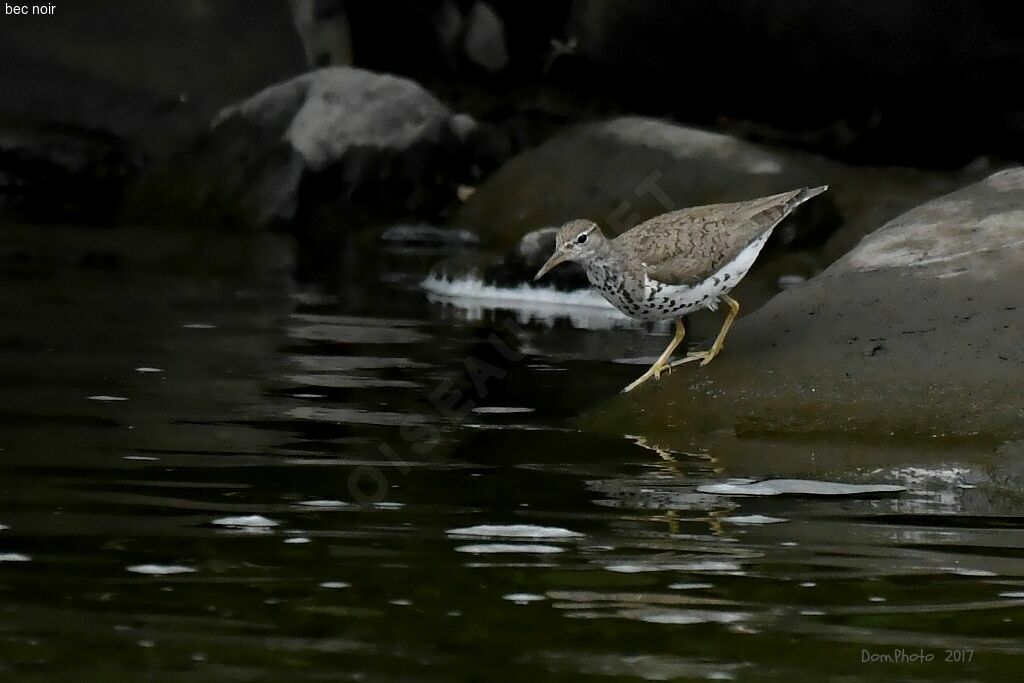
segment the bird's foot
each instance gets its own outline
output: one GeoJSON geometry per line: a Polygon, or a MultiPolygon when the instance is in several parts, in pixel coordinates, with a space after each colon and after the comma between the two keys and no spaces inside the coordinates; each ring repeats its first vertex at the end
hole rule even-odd
{"type": "Polygon", "coordinates": [[[670,374],[671,370],[671,365],[667,363],[661,363],[653,366],[642,375],[624,388],[620,393],[627,393],[631,391],[653,377],[656,380],[660,379],[662,373],[670,374]]]}
{"type": "Polygon", "coordinates": [[[706,351],[694,352],[689,354],[682,359],[674,362],[669,365],[669,368],[673,368],[677,366],[696,361],[700,361],[700,366],[706,366],[717,355],[717,351],[713,349],[706,351]]]}

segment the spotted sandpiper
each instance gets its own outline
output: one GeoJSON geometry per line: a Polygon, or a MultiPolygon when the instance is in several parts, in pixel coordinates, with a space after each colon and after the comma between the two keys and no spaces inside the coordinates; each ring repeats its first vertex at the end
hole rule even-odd
{"type": "Polygon", "coordinates": [[[675,334],[667,347],[647,372],[622,390],[627,393],[652,377],[658,379],[662,372],[682,364],[699,360],[702,367],[716,357],[739,310],[739,303],[728,294],[747,273],[776,226],[799,205],[825,191],[827,186],[801,189],[742,202],[717,204],[684,209],[656,216],[609,240],[593,221],[583,219],[571,220],[557,231],[555,251],[534,277],[536,281],[563,261],[576,261],[585,267],[589,281],[613,305],[628,316],[647,321],[675,319],[675,334]],[[728,304],[729,312],[710,349],[689,354],[680,360],[670,364],[669,358],[685,336],[683,316],[704,308],[716,311],[719,301],[728,304]]]}

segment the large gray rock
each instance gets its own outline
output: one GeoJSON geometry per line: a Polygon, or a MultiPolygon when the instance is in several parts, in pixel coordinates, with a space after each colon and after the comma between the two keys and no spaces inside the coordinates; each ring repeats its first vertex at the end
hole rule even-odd
{"type": "MultiPolygon", "coordinates": [[[[477,230],[497,243],[509,246],[527,231],[581,217],[592,218],[614,234],[660,213],[688,206],[746,199],[819,183],[822,174],[794,156],[786,156],[728,136],[641,117],[626,117],[576,126],[504,163],[459,209],[452,220],[456,225],[477,230]]],[[[839,222],[832,200],[825,194],[794,214],[776,233],[776,239],[786,242],[824,238],[839,222]]]]}
{"type": "MultiPolygon", "coordinates": [[[[345,22],[352,29],[354,63],[362,67],[408,75],[450,99],[511,122],[528,113],[531,127],[591,118],[595,112],[654,113],[767,140],[793,141],[800,147],[863,163],[955,167],[988,153],[1018,159],[1024,150],[1024,111],[1018,85],[1024,64],[1024,23],[1017,3],[908,1],[883,3],[858,0],[737,0],[713,2],[570,0],[542,4],[506,0],[377,0],[344,3],[345,22]],[[475,7],[489,6],[497,17],[476,29],[498,47],[507,47],[507,66],[496,75],[480,58],[472,50],[475,7]]],[[[331,27],[337,22],[333,11],[319,22],[331,27]]],[[[343,0],[317,0],[317,5],[338,6],[343,0]]]]}
{"type": "Polygon", "coordinates": [[[259,226],[302,221],[326,208],[384,217],[436,214],[454,199],[458,184],[470,180],[484,162],[477,123],[467,116],[454,113],[430,93],[410,80],[346,67],[334,67],[317,70],[266,89],[220,112],[206,136],[165,175],[192,174],[193,208],[206,213],[226,213],[259,226]]]}
{"type": "Polygon", "coordinates": [[[944,170],[848,165],[822,160],[822,171],[843,219],[841,227],[831,235],[819,254],[819,260],[824,265],[828,265],[852,250],[862,239],[880,226],[921,204],[983,179],[997,169],[982,159],[959,170],[944,170]]]}
{"type": "Polygon", "coordinates": [[[113,134],[158,155],[171,151],[207,125],[217,110],[260,88],[298,74],[305,69],[301,41],[291,25],[288,5],[283,2],[260,3],[258,8],[249,0],[196,1],[154,0],[147,2],[57,2],[54,14],[43,17],[4,17],[0,24],[0,127],[10,122],[51,123],[113,134]]]}
{"type": "Polygon", "coordinates": [[[622,432],[673,434],[685,426],[707,429],[726,428],[742,433],[829,433],[851,431],[874,437],[904,436],[1004,438],[1024,436],[1024,346],[1021,342],[1024,311],[1024,168],[1014,168],[922,205],[893,220],[864,239],[858,247],[807,283],[780,293],[750,317],[737,321],[722,355],[706,368],[687,368],[612,403],[597,422],[622,432]]]}
{"type": "Polygon", "coordinates": [[[1024,264],[1024,175],[1024,168],[1016,168],[993,174],[983,181],[920,206],[893,220],[872,234],[830,269],[831,275],[889,270],[901,271],[925,280],[964,276],[971,283],[998,284],[1001,279],[1015,274],[1024,264]]]}

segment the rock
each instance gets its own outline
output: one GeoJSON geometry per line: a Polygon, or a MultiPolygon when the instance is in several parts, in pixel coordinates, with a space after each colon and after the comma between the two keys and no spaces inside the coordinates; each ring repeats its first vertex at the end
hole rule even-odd
{"type": "Polygon", "coordinates": [[[1021,149],[1020,99],[1012,96],[1024,64],[1024,26],[1019,9],[982,3],[891,3],[877,6],[855,0],[767,2],[763,0],[739,0],[727,4],[671,3],[660,0],[639,0],[627,3],[573,2],[569,32],[577,42],[576,58],[581,65],[576,87],[604,92],[637,111],[664,111],[689,120],[760,123],[753,130],[774,128],[801,145],[862,162],[904,165],[960,165],[987,151],[1018,155],[1021,149]]]}
{"type": "Polygon", "coordinates": [[[331,67],[314,71],[264,90],[220,112],[208,133],[187,153],[159,173],[149,187],[157,193],[173,178],[192,173],[190,208],[200,213],[233,215],[237,220],[262,226],[316,221],[323,211],[349,213],[381,219],[416,215],[433,216],[455,199],[457,185],[471,179],[486,161],[480,129],[470,117],[454,114],[434,96],[410,80],[346,67],[331,67]]]}
{"type": "Polygon", "coordinates": [[[858,247],[808,282],[780,293],[753,314],[736,322],[723,353],[710,366],[677,372],[613,402],[592,418],[596,424],[619,432],[668,434],[666,445],[687,426],[703,430],[730,429],[742,434],[853,432],[870,437],[915,436],[931,437],[1020,438],[1024,433],[1020,396],[1024,394],[1024,348],[1019,337],[1024,321],[1024,168],[1013,168],[912,209],[869,235],[858,247]]]}
{"type": "Polygon", "coordinates": [[[491,73],[498,73],[505,69],[510,61],[506,44],[505,29],[502,20],[487,3],[477,0],[470,8],[465,19],[464,51],[467,58],[474,64],[491,73]]]}
{"type": "Polygon", "coordinates": [[[726,3],[675,3],[662,0],[636,0],[632,2],[564,1],[544,4],[487,0],[503,31],[487,30],[486,37],[502,36],[508,57],[505,69],[490,71],[479,64],[500,64],[505,60],[478,57],[471,40],[475,0],[378,0],[371,3],[345,2],[357,66],[410,76],[473,113],[512,120],[529,110],[532,126],[542,122],[539,111],[570,121],[588,120],[597,112],[659,115],[735,133],[749,139],[774,140],[862,164],[938,167],[958,167],[983,154],[1019,159],[1024,151],[1024,112],[1018,86],[1024,62],[1024,23],[1015,3],[955,2],[865,3],[859,0],[769,2],[765,0],[736,0],[726,3]]]}
{"type": "Polygon", "coordinates": [[[110,133],[158,157],[170,152],[205,127],[219,109],[258,89],[300,73],[305,69],[302,46],[293,26],[286,2],[268,2],[255,11],[250,0],[219,0],[215,2],[60,3],[52,15],[24,21],[8,17],[0,23],[0,93],[0,121],[4,127],[11,121],[43,122],[110,133]]]}
{"type": "Polygon", "coordinates": [[[819,253],[822,265],[828,265],[850,251],[867,235],[879,226],[919,205],[986,177],[995,170],[986,160],[980,159],[956,172],[895,167],[852,166],[823,160],[818,168],[830,187],[830,193],[844,219],[839,229],[831,235],[819,253]]]}
{"type": "Polygon", "coordinates": [[[0,214],[32,221],[109,222],[116,216],[122,189],[138,170],[141,160],[124,142],[109,134],[59,127],[38,127],[0,132],[0,214]]]}
{"type": "Polygon", "coordinates": [[[777,280],[777,286],[780,291],[792,287],[797,286],[806,281],[806,278],[801,275],[795,274],[788,274],[780,276],[777,280]]]}
{"type": "Polygon", "coordinates": [[[331,65],[350,65],[352,61],[352,35],[347,15],[344,10],[344,0],[289,0],[295,26],[303,45],[308,65],[313,68],[331,65]]]}
{"type": "Polygon", "coordinates": [[[544,50],[555,31],[564,30],[565,9],[556,16],[549,12],[537,12],[538,8],[519,8],[513,3],[478,0],[439,0],[427,3],[410,0],[381,0],[373,3],[345,3],[345,11],[355,39],[355,56],[361,66],[429,78],[434,86],[479,87],[482,83],[495,96],[495,83],[485,81],[505,71],[513,61],[519,61],[527,53],[540,53],[533,61],[543,60],[544,50]],[[509,41],[509,18],[515,23],[515,41],[509,41]]]}
{"type": "Polygon", "coordinates": [[[461,247],[479,246],[480,241],[478,236],[466,230],[457,230],[440,228],[426,224],[400,224],[388,228],[381,236],[382,242],[409,245],[450,246],[461,247]]]}
{"type": "MultiPolygon", "coordinates": [[[[794,155],[783,155],[731,137],[646,118],[626,117],[576,126],[506,162],[457,210],[452,221],[455,225],[476,230],[499,244],[511,245],[523,233],[534,228],[558,225],[572,218],[591,217],[614,235],[654,215],[688,206],[746,199],[819,183],[820,176],[794,155]]],[[[789,218],[775,234],[775,239],[784,243],[820,241],[838,224],[838,215],[828,194],[820,197],[789,218]]]]}

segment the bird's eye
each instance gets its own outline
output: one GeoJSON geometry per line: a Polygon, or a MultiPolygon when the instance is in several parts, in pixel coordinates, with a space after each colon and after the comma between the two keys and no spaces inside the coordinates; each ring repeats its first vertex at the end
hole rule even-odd
{"type": "Polygon", "coordinates": [[[577,244],[583,245],[582,244],[586,243],[586,242],[588,238],[588,234],[586,233],[583,233],[579,234],[576,240],[577,244]]]}

